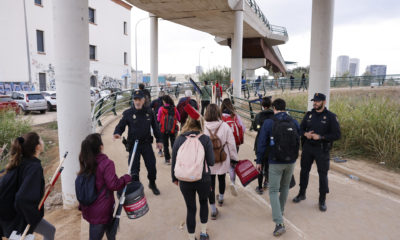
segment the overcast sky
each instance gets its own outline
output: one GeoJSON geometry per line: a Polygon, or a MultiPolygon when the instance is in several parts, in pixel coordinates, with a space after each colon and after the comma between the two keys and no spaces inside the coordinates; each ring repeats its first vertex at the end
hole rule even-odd
{"type": "MultiPolygon", "coordinates": [[[[387,64],[387,74],[400,74],[400,65],[399,61],[400,51],[400,0],[335,0],[335,7],[332,61],[332,74],[336,68],[336,58],[340,55],[347,55],[351,58],[360,58],[360,75],[364,72],[367,65],[376,64],[387,64]]],[[[199,52],[200,54],[200,62],[204,69],[215,67],[230,66],[230,48],[218,45],[214,40],[214,36],[167,21],[159,20],[159,70],[160,74],[171,73],[195,73],[195,66],[199,64],[199,52]]],[[[309,65],[311,26],[311,0],[258,0],[257,2],[271,24],[283,26],[287,28],[290,40],[279,48],[285,60],[298,62],[298,66],[305,66],[309,65]]],[[[147,19],[138,24],[138,68],[146,73],[150,72],[149,20],[147,19]]],[[[148,17],[148,13],[134,7],[132,7],[132,67],[135,68],[135,25],[139,19],[148,17]]],[[[259,70],[256,74],[263,74],[264,70],[259,70]]]]}

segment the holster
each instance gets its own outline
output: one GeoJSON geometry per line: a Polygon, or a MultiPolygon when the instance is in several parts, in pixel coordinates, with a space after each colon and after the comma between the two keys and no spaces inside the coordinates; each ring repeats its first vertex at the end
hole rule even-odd
{"type": "Polygon", "coordinates": [[[123,143],[127,152],[130,152],[132,150],[133,146],[133,142],[129,140],[127,140],[124,136],[122,142],[123,143]]]}

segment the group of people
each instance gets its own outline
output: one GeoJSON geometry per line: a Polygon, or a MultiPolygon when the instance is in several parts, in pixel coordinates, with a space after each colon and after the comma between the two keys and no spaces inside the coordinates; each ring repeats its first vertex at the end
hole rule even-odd
{"type": "MultiPolygon", "coordinates": [[[[124,112],[114,131],[113,138],[119,140],[128,125],[126,148],[129,153],[129,162],[133,153],[133,142],[138,141],[138,145],[129,174],[117,178],[114,162],[103,153],[103,143],[100,134],[91,134],[83,140],[79,157],[80,169],[78,175],[96,176],[94,187],[97,193],[92,203],[88,205],[80,203],[83,218],[90,223],[89,239],[93,240],[102,239],[105,233],[108,239],[115,239],[115,235],[110,230],[109,225],[112,219],[115,200],[112,196],[114,191],[122,190],[130,182],[139,181],[140,159],[142,155],[148,173],[149,187],[156,196],[161,193],[156,184],[156,160],[152,145],[155,137],[157,149],[163,150],[166,164],[171,164],[171,181],[180,187],[187,209],[186,225],[190,240],[195,240],[196,216],[196,193],[199,197],[201,226],[200,240],[210,239],[207,230],[210,204],[212,220],[216,220],[220,214],[216,204],[223,207],[226,184],[226,174],[229,174],[231,192],[236,197],[235,173],[234,169],[239,159],[238,152],[243,140],[246,128],[228,97],[222,101],[221,106],[211,103],[211,98],[207,98],[208,83],[203,87],[202,110],[200,114],[198,104],[191,96],[191,91],[187,91],[176,107],[170,96],[160,93],[159,99],[150,102],[143,90],[134,91],[132,107],[124,112]],[[218,195],[216,191],[216,182],[218,178],[218,195]],[[170,154],[169,144],[173,150],[170,154]]],[[[262,105],[264,110],[257,115],[253,126],[258,132],[255,145],[257,168],[260,173],[257,190],[268,187],[273,219],[276,225],[273,235],[278,236],[286,231],[282,216],[284,211],[290,184],[301,141],[302,146],[300,184],[300,192],[292,201],[297,203],[305,199],[310,169],[314,159],[317,164],[320,182],[319,209],[326,212],[326,195],[329,191],[327,174],[329,169],[329,151],[334,141],[340,138],[340,129],[336,115],[325,109],[326,96],[317,92],[313,99],[315,108],[306,114],[300,125],[286,111],[286,102],[282,99],[276,99],[271,103],[271,98],[263,98],[262,105]],[[267,179],[262,187],[264,174],[267,179]]],[[[56,228],[43,219],[44,211],[37,208],[45,189],[43,171],[39,157],[44,148],[43,142],[37,133],[31,132],[15,140],[12,145],[10,162],[6,166],[5,171],[0,173],[0,191],[5,179],[14,177],[16,191],[7,218],[3,213],[0,217],[0,236],[9,237],[13,230],[22,233],[27,223],[31,225],[30,232],[36,232],[44,236],[44,239],[54,239],[56,228]]]]}

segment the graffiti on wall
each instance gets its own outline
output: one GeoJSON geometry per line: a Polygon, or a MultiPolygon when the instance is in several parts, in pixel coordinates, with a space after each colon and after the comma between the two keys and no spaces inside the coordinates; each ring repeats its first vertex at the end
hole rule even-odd
{"type": "Polygon", "coordinates": [[[122,86],[122,80],[115,79],[107,76],[104,76],[102,79],[100,85],[99,83],[99,87],[100,89],[113,88],[121,88],[122,86]]]}

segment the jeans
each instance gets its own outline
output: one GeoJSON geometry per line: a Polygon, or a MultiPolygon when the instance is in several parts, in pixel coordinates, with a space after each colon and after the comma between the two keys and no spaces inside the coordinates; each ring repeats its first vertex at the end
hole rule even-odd
{"type": "Polygon", "coordinates": [[[107,239],[110,240],[115,240],[116,238],[116,236],[115,235],[111,235],[109,225],[105,224],[90,224],[89,231],[89,240],[102,240],[105,233],[106,233],[107,239]]]}
{"type": "Polygon", "coordinates": [[[294,163],[290,164],[269,164],[269,194],[272,212],[273,221],[277,224],[283,224],[283,219],[282,215],[284,211],[285,204],[288,196],[289,187],[295,165],[294,163]]]}

